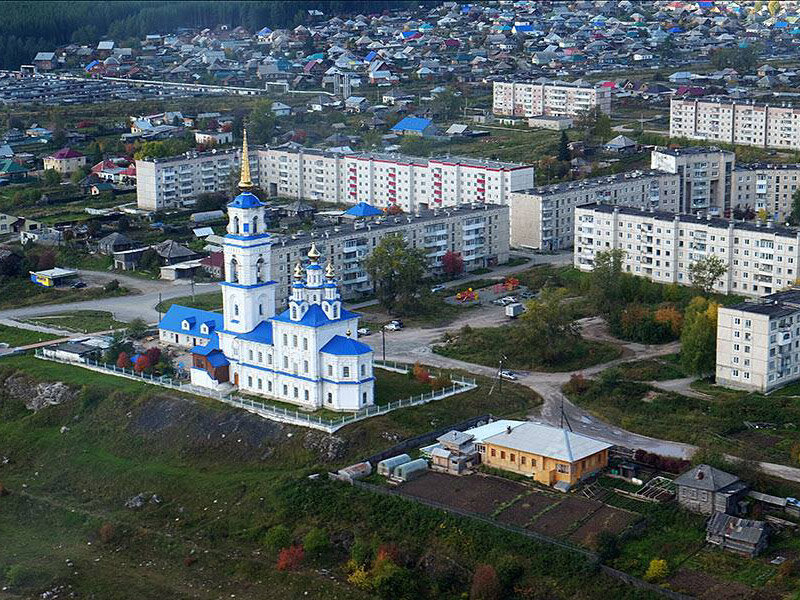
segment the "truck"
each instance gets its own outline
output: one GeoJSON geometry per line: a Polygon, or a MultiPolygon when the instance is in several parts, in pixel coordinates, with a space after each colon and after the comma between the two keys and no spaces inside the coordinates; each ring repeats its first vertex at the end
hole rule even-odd
{"type": "Polygon", "coordinates": [[[516,318],[520,315],[525,311],[524,305],[518,302],[516,302],[505,306],[505,312],[506,316],[512,319],[516,318]]]}

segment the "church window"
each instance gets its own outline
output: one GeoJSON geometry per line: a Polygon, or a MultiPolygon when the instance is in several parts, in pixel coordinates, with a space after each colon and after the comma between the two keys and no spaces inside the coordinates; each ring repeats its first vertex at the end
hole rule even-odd
{"type": "Polygon", "coordinates": [[[366,373],[366,365],[362,364],[360,368],[361,372],[361,377],[365,377],[366,373]]]}
{"type": "Polygon", "coordinates": [[[230,281],[234,283],[238,283],[238,268],[237,270],[238,265],[235,258],[230,260],[230,267],[229,271],[230,281]]]}
{"type": "Polygon", "coordinates": [[[308,373],[308,367],[309,365],[307,360],[304,360],[303,365],[304,363],[304,372],[307,373],[308,373]]]}
{"type": "Polygon", "coordinates": [[[285,383],[283,386],[283,394],[284,396],[288,396],[288,387],[285,383]]]}
{"type": "Polygon", "coordinates": [[[254,350],[250,349],[248,351],[248,358],[251,362],[253,359],[253,351],[254,350]]]}
{"type": "Polygon", "coordinates": [[[190,328],[190,324],[187,319],[182,322],[182,328],[185,330],[189,330],[190,328]]]}
{"type": "Polygon", "coordinates": [[[327,368],[328,376],[333,376],[333,366],[329,364],[327,368]]]}
{"type": "Polygon", "coordinates": [[[239,316],[239,309],[238,304],[234,304],[234,316],[239,316]]]}
{"type": "Polygon", "coordinates": [[[334,308],[334,319],[338,319],[339,317],[339,305],[335,305],[334,308]]]}
{"type": "Polygon", "coordinates": [[[297,335],[293,335],[292,337],[293,347],[295,347],[295,349],[298,345],[298,340],[297,335]]]}
{"type": "Polygon", "coordinates": [[[235,215],[233,222],[234,234],[239,234],[239,217],[235,215]]]}
{"type": "Polygon", "coordinates": [[[332,394],[333,393],[329,392],[327,394],[327,400],[328,404],[332,404],[333,402],[332,394]]]}
{"type": "Polygon", "coordinates": [[[303,339],[303,350],[308,350],[308,340],[305,336],[303,339]]]}
{"type": "Polygon", "coordinates": [[[272,390],[272,382],[268,380],[267,383],[267,388],[270,393],[272,390]]]}
{"type": "Polygon", "coordinates": [[[344,366],[343,368],[342,375],[343,373],[343,378],[349,378],[350,374],[350,370],[349,366],[344,366]]]}
{"type": "Polygon", "coordinates": [[[367,392],[363,392],[362,399],[362,404],[366,405],[367,403],[367,392]]]}
{"type": "Polygon", "coordinates": [[[288,357],[284,356],[283,359],[283,367],[284,369],[288,369],[288,357]]]}
{"type": "Polygon", "coordinates": [[[291,316],[292,320],[296,320],[297,318],[297,311],[296,307],[293,306],[291,312],[291,316]]]}
{"type": "Polygon", "coordinates": [[[310,391],[306,390],[304,392],[304,399],[305,401],[309,401],[309,392],[310,391]]]}
{"type": "Polygon", "coordinates": [[[253,385],[253,381],[251,376],[248,376],[248,387],[252,387],[253,385]]]}
{"type": "Polygon", "coordinates": [[[262,390],[262,380],[260,377],[257,381],[257,386],[258,390],[262,390]]]}
{"type": "Polygon", "coordinates": [[[297,387],[295,386],[293,389],[293,394],[294,398],[299,398],[299,391],[297,387]]]}
{"type": "Polygon", "coordinates": [[[283,337],[283,343],[284,345],[288,345],[288,339],[287,334],[284,333],[282,337],[283,337]]]}
{"type": "Polygon", "coordinates": [[[258,221],[258,216],[254,216],[252,220],[252,233],[255,234],[257,233],[258,221]]]}
{"type": "Polygon", "coordinates": [[[259,258],[256,264],[256,279],[259,284],[265,281],[264,264],[264,258],[259,258]]]}
{"type": "Polygon", "coordinates": [[[258,352],[258,361],[259,363],[263,363],[263,354],[262,352],[258,352]]]}
{"type": "Polygon", "coordinates": [[[259,315],[263,315],[263,304],[259,303],[258,307],[258,311],[259,315]]]}
{"type": "Polygon", "coordinates": [[[267,355],[268,364],[271,365],[272,365],[272,355],[270,354],[267,355]]]}

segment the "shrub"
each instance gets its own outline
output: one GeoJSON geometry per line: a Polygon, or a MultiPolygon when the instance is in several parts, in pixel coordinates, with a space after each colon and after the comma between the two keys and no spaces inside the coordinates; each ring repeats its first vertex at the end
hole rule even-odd
{"type": "Polygon", "coordinates": [[[198,559],[196,556],[188,556],[183,559],[183,562],[184,566],[189,567],[196,563],[198,559]]]}
{"type": "Polygon", "coordinates": [[[314,527],[303,537],[303,549],[311,556],[319,557],[329,549],[329,538],[327,532],[320,528],[314,527]]]}
{"type": "Polygon", "coordinates": [[[474,572],[470,592],[470,600],[500,600],[502,589],[495,570],[491,565],[482,564],[477,566],[474,572]]]}
{"type": "Polygon", "coordinates": [[[98,529],[98,536],[101,542],[105,544],[109,543],[113,540],[115,532],[113,525],[110,523],[105,523],[98,529]]]}
{"type": "Polygon", "coordinates": [[[395,544],[389,543],[379,545],[376,561],[382,561],[389,560],[397,564],[400,562],[400,555],[399,548],[395,544]]]}
{"type": "Polygon", "coordinates": [[[644,577],[646,581],[657,581],[662,580],[667,576],[668,570],[667,561],[663,559],[652,559],[650,562],[644,577]]]}
{"type": "Polygon", "coordinates": [[[297,570],[303,562],[304,552],[302,546],[297,545],[293,545],[280,551],[277,562],[277,569],[280,571],[297,570]]]}
{"type": "Polygon", "coordinates": [[[148,349],[145,353],[149,360],[151,365],[157,364],[161,358],[161,352],[160,348],[154,346],[148,349]]]}
{"type": "Polygon", "coordinates": [[[445,374],[441,374],[431,380],[430,383],[432,389],[437,390],[443,389],[451,386],[452,382],[449,376],[445,374]]]}
{"type": "Polygon", "coordinates": [[[363,565],[355,566],[355,568],[350,574],[347,579],[348,583],[360,589],[367,589],[371,588],[371,581],[368,573],[363,565]]]}
{"type": "Polygon", "coordinates": [[[292,537],[290,532],[286,526],[280,524],[271,528],[267,533],[264,540],[265,545],[270,551],[277,552],[292,545],[292,537]]]}
{"type": "Polygon", "coordinates": [[[141,354],[137,359],[134,365],[134,370],[139,373],[143,372],[151,366],[151,362],[146,354],[141,354]]]}
{"type": "Polygon", "coordinates": [[[601,531],[592,536],[590,544],[595,550],[603,563],[616,558],[619,554],[618,536],[609,531],[601,531]]]}
{"type": "Polygon", "coordinates": [[[8,491],[2,483],[1,481],[0,483],[0,497],[2,497],[8,495],[9,492],[8,491]]]}
{"type": "Polygon", "coordinates": [[[789,559],[784,562],[777,568],[777,577],[782,580],[800,575],[800,562],[796,559],[789,559]]]}
{"type": "Polygon", "coordinates": [[[131,361],[129,355],[125,352],[120,352],[117,358],[116,366],[120,368],[131,368],[131,361]]]}
{"type": "Polygon", "coordinates": [[[107,283],[104,287],[104,291],[107,292],[114,292],[119,290],[120,288],[120,284],[118,280],[117,279],[113,279],[113,280],[107,283]]]}
{"type": "Polygon", "coordinates": [[[569,394],[581,395],[590,389],[592,385],[592,382],[579,373],[572,374],[568,383],[564,385],[564,390],[569,394]]]}
{"type": "Polygon", "coordinates": [[[363,565],[370,561],[372,557],[372,549],[370,544],[362,538],[356,538],[350,550],[351,559],[355,562],[356,565],[363,565]]]}
{"type": "Polygon", "coordinates": [[[413,378],[422,383],[428,383],[431,377],[429,372],[424,366],[417,362],[413,366],[412,370],[412,374],[413,378]]]}

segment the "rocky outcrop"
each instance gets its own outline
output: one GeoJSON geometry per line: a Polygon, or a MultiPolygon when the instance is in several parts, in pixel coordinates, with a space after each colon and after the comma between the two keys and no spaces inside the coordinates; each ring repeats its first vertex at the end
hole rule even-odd
{"type": "Polygon", "coordinates": [[[315,431],[306,433],[303,442],[303,447],[315,453],[322,462],[334,462],[344,457],[347,449],[347,441],[340,437],[334,435],[330,435],[315,431]]]}
{"type": "Polygon", "coordinates": [[[38,411],[48,406],[58,405],[76,398],[79,392],[71,388],[62,382],[52,382],[36,384],[28,378],[20,375],[12,375],[3,382],[3,390],[12,398],[22,401],[28,410],[38,411]]]}

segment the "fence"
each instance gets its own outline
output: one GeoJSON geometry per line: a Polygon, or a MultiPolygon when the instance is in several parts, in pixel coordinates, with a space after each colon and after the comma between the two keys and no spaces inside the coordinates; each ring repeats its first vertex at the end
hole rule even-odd
{"type": "MultiPolygon", "coordinates": [[[[224,393],[179,382],[165,376],[160,377],[138,372],[130,368],[122,368],[115,365],[90,359],[84,359],[73,364],[89,369],[172,389],[186,393],[214,398],[232,406],[243,409],[268,419],[289,424],[312,428],[332,433],[345,426],[370,417],[386,414],[400,408],[416,406],[471,390],[478,387],[474,379],[459,377],[451,377],[451,386],[381,405],[370,406],[337,419],[330,419],[244,397],[224,393]]],[[[410,366],[401,363],[381,364],[375,363],[377,367],[398,372],[408,372],[410,366]]],[[[56,362],[64,362],[42,349],[36,349],[35,357],[56,362]]]]}

